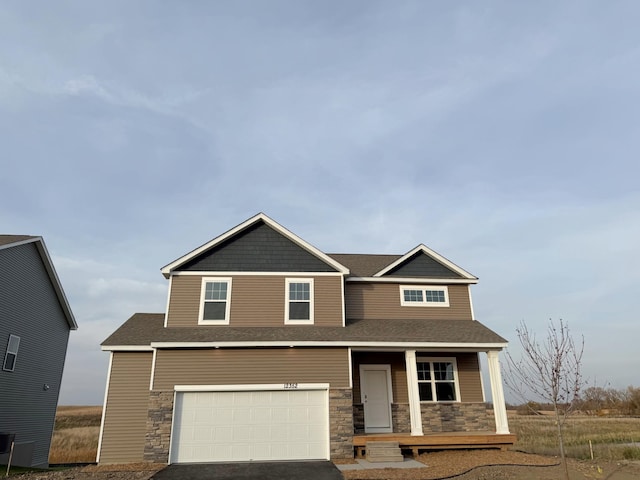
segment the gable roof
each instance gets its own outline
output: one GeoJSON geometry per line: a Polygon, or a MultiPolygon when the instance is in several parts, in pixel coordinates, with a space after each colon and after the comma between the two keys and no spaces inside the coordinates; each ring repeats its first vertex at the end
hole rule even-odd
{"type": "Polygon", "coordinates": [[[76,321],[69,304],[45,244],[43,238],[39,236],[19,235],[0,235],[0,250],[5,249],[12,248],[23,245],[33,243],[39,254],[62,309],[70,329],[75,330],[78,328],[76,321]]]}
{"type": "Polygon", "coordinates": [[[204,328],[200,326],[173,328],[164,328],[164,314],[136,313],[102,343],[103,350],[115,350],[163,348],[226,346],[230,347],[267,345],[276,346],[365,346],[372,343],[383,345],[402,347],[413,345],[421,348],[498,349],[506,347],[508,341],[477,321],[458,321],[430,319],[351,320],[343,327],[290,326],[272,327],[244,327],[204,328]]]}
{"type": "Polygon", "coordinates": [[[478,281],[478,278],[455,264],[433,250],[432,250],[423,244],[420,244],[415,248],[380,270],[373,275],[373,277],[382,277],[391,273],[402,265],[407,263],[418,254],[422,254],[434,260],[461,278],[474,281],[478,281]]]}
{"type": "Polygon", "coordinates": [[[212,249],[232,239],[259,223],[263,223],[322,262],[338,272],[345,274],[349,274],[349,269],[282,226],[263,213],[259,213],[244,222],[177,259],[162,268],[161,272],[168,279],[172,272],[181,267],[212,249]]]}

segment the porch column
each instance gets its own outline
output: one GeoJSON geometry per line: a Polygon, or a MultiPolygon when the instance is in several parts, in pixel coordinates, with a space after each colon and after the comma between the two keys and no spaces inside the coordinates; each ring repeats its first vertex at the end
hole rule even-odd
{"type": "Polygon", "coordinates": [[[498,351],[488,351],[487,354],[490,379],[493,402],[493,406],[496,426],[496,433],[501,434],[509,434],[507,415],[502,380],[498,351]]]}
{"type": "Polygon", "coordinates": [[[410,412],[411,428],[411,435],[416,436],[423,436],[422,422],[418,384],[418,380],[416,358],[416,350],[405,350],[405,364],[406,368],[408,392],[410,412]]]}

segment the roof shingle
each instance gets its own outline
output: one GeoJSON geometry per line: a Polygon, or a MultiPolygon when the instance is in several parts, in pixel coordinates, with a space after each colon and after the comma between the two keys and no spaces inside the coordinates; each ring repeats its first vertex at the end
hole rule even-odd
{"type": "Polygon", "coordinates": [[[369,342],[431,343],[480,344],[507,344],[506,340],[477,321],[469,320],[424,320],[408,319],[378,320],[348,320],[346,327],[287,326],[275,327],[214,327],[201,326],[174,328],[164,328],[164,314],[139,313],[134,315],[102,343],[103,346],[148,346],[153,342],[169,342],[173,343],[196,342],[299,342],[303,341],[316,342],[350,342],[354,343],[369,342]]]}

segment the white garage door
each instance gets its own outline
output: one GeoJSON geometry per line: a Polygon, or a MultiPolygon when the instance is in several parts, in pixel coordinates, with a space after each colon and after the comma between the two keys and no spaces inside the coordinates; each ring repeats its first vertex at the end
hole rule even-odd
{"type": "Polygon", "coordinates": [[[292,390],[270,391],[257,391],[177,392],[175,402],[171,448],[171,463],[240,461],[324,459],[328,459],[328,390],[292,390]]]}

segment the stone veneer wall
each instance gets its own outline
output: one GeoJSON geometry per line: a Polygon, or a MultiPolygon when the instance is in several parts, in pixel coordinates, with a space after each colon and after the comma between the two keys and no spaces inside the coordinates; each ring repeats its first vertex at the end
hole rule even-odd
{"type": "Polygon", "coordinates": [[[486,407],[484,403],[441,403],[429,404],[421,403],[421,413],[424,433],[433,432],[453,432],[484,431],[493,430],[490,426],[489,417],[486,411],[486,407]]]}
{"type": "Polygon", "coordinates": [[[147,429],[145,437],[144,461],[158,463],[168,463],[169,459],[169,446],[171,431],[174,395],[174,391],[151,391],[150,393],[147,423],[147,429]]]}
{"type": "MultiPolygon", "coordinates": [[[[145,438],[144,462],[169,463],[169,449],[172,419],[174,395],[174,391],[152,391],[150,394],[146,433],[145,438]]],[[[353,458],[353,422],[352,389],[329,389],[330,459],[353,458]]]]}
{"type": "MultiPolygon", "coordinates": [[[[410,414],[409,403],[391,403],[392,421],[392,429],[393,433],[410,433],[411,429],[410,414]]],[[[364,413],[364,408],[362,403],[353,405],[354,434],[364,434],[365,430],[364,413]]]]}
{"type": "Polygon", "coordinates": [[[353,405],[353,410],[354,434],[360,434],[364,433],[365,424],[364,423],[364,407],[362,403],[353,405]]]}
{"type": "Polygon", "coordinates": [[[410,407],[408,403],[391,403],[392,419],[393,433],[411,433],[410,407]]]}
{"type": "Polygon", "coordinates": [[[354,421],[354,413],[352,391],[350,388],[331,388],[329,392],[330,455],[330,459],[340,459],[353,458],[354,454],[353,445],[354,421]]]}

